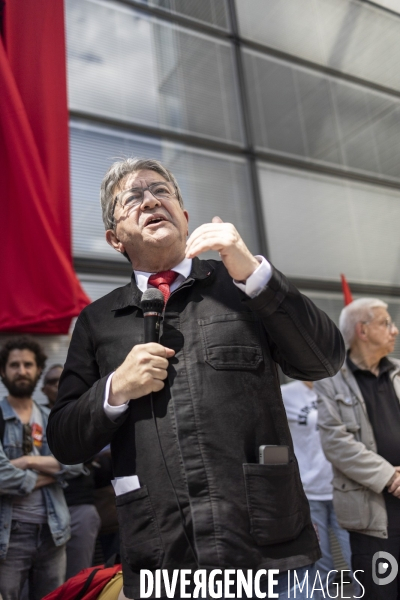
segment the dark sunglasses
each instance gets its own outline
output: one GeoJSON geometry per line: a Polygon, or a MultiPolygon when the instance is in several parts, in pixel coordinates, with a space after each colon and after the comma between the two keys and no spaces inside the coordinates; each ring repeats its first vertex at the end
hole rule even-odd
{"type": "Polygon", "coordinates": [[[26,455],[30,454],[32,452],[33,448],[32,432],[32,428],[30,424],[23,424],[23,439],[22,446],[23,454],[26,455]]]}

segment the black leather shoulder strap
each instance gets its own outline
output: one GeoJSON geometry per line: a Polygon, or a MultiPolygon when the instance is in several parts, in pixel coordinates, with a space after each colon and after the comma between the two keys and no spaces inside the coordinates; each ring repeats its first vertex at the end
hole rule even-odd
{"type": "Polygon", "coordinates": [[[101,566],[100,568],[97,568],[92,571],[84,584],[82,588],[74,600],[82,600],[88,591],[93,580],[97,572],[101,570],[101,566]]]}

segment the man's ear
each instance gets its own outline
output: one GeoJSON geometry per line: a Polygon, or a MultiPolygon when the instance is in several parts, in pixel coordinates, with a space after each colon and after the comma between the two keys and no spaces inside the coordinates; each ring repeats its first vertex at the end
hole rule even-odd
{"type": "Polygon", "coordinates": [[[107,230],[106,231],[106,240],[108,244],[114,248],[114,249],[123,254],[125,252],[125,248],[123,244],[117,237],[114,230],[110,229],[109,229],[107,230]]]}
{"type": "MultiPolygon", "coordinates": [[[[183,211],[183,212],[185,216],[187,222],[189,222],[189,216],[188,211],[184,210],[183,211]]],[[[188,236],[189,234],[188,229],[186,235],[188,236]]]]}
{"type": "Polygon", "coordinates": [[[357,322],[355,326],[355,331],[356,337],[362,340],[366,340],[366,334],[364,326],[364,323],[360,322],[357,322]]]}

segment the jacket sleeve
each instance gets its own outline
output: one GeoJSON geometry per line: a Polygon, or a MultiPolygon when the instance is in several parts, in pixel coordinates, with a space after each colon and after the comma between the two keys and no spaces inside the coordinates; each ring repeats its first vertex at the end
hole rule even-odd
{"type": "MultiPolygon", "coordinates": [[[[67,486],[65,480],[74,478],[79,476],[83,474],[87,474],[87,469],[83,463],[75,464],[76,465],[63,464],[59,462],[59,471],[53,474],[54,479],[63,487],[67,486]]],[[[42,447],[40,451],[42,456],[52,456],[55,458],[51,452],[47,441],[42,447]]],[[[42,415],[46,425],[47,425],[50,411],[47,407],[41,406],[42,415]]]]}
{"type": "Polygon", "coordinates": [[[6,495],[24,496],[29,494],[34,490],[37,480],[38,474],[31,470],[24,470],[14,467],[4,452],[2,444],[0,442],[0,495],[8,494],[6,495]]]}
{"type": "Polygon", "coordinates": [[[382,457],[375,452],[367,449],[366,445],[355,438],[354,434],[348,431],[341,418],[335,398],[335,389],[331,378],[315,383],[314,389],[318,397],[318,422],[322,446],[327,459],[342,473],[351,479],[377,493],[381,493],[395,471],[394,467],[382,457]]]}
{"type": "Polygon", "coordinates": [[[273,268],[273,274],[266,287],[253,299],[244,299],[245,303],[261,318],[269,339],[273,359],[279,364],[285,374],[292,378],[297,379],[314,381],[335,375],[343,363],[345,356],[345,349],[342,337],[338,329],[328,316],[314,305],[312,301],[298,291],[286,278],[282,273],[273,268]]]}
{"type": "Polygon", "coordinates": [[[88,325],[83,311],[77,320],[72,337],[64,370],[61,377],[57,401],[50,414],[47,429],[47,438],[50,449],[60,463],[70,465],[88,461],[92,456],[98,453],[111,442],[114,434],[125,420],[129,410],[115,421],[111,421],[104,412],[103,406],[106,383],[108,376],[101,377],[99,371],[88,325]],[[68,429],[68,437],[65,433],[65,422],[72,424],[68,429]]]}
{"type": "Polygon", "coordinates": [[[69,465],[61,464],[61,469],[58,475],[65,479],[73,479],[81,475],[88,475],[88,470],[83,463],[73,465],[69,465]]]}
{"type": "Polygon", "coordinates": [[[54,474],[54,478],[59,484],[62,488],[66,488],[68,485],[68,480],[73,479],[79,476],[88,474],[88,469],[81,463],[74,465],[65,465],[60,463],[60,471],[54,474]]]}

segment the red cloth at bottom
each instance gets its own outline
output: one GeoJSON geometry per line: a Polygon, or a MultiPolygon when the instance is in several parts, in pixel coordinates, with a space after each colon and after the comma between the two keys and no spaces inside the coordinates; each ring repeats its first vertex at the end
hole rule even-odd
{"type": "Polygon", "coordinates": [[[103,589],[116,573],[122,570],[122,564],[118,564],[111,567],[104,568],[103,566],[92,567],[82,570],[75,576],[71,578],[62,585],[52,592],[44,597],[42,600],[75,600],[75,599],[81,591],[92,571],[96,569],[99,569],[95,575],[87,591],[83,596],[83,600],[96,600],[103,589]]]}

